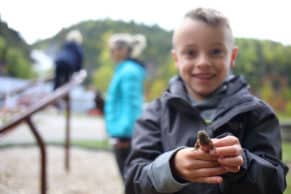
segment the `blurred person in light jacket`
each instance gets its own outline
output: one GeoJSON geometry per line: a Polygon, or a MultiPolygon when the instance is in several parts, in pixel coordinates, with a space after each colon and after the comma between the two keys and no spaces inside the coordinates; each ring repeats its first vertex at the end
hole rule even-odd
{"type": "Polygon", "coordinates": [[[124,163],[130,151],[131,137],[132,137],[134,124],[136,120],[141,114],[144,98],[145,64],[137,59],[146,46],[146,40],[144,36],[139,34],[135,35],[127,34],[113,34],[109,41],[110,52],[113,62],[116,64],[115,71],[107,92],[107,98],[105,104],[105,119],[107,131],[112,143],[115,156],[121,176],[123,176],[124,163]]]}

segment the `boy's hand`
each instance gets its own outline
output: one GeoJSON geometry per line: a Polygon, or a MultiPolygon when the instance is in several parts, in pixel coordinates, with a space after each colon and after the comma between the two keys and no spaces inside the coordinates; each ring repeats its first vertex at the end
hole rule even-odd
{"type": "Polygon", "coordinates": [[[242,148],[240,143],[238,139],[234,136],[229,135],[220,139],[212,139],[213,143],[216,148],[215,152],[213,155],[218,157],[218,163],[225,168],[226,171],[229,172],[235,173],[239,171],[241,166],[243,165],[243,158],[241,154],[242,152],[242,148]]]}
{"type": "Polygon", "coordinates": [[[209,154],[200,149],[189,148],[180,149],[176,154],[173,159],[173,165],[178,176],[188,181],[193,182],[216,184],[221,183],[223,180],[220,175],[225,174],[226,170],[218,161],[218,157],[209,154]]]}

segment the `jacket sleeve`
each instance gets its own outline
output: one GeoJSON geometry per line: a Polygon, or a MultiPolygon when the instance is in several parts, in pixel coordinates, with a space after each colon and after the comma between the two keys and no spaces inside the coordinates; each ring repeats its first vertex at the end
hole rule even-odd
{"type": "Polygon", "coordinates": [[[239,173],[234,174],[230,173],[225,176],[225,180],[222,186],[225,193],[232,193],[241,194],[245,193],[252,194],[282,194],[286,187],[286,181],[285,179],[288,169],[281,161],[281,141],[280,126],[277,118],[270,108],[263,104],[260,109],[257,110],[253,113],[248,121],[245,137],[241,142],[243,149],[243,153],[244,163],[239,173]]]}
{"type": "Polygon", "coordinates": [[[125,188],[127,194],[147,194],[170,193],[176,192],[188,184],[189,183],[180,183],[173,177],[170,166],[170,161],[172,157],[180,148],[163,153],[161,138],[160,128],[159,124],[161,109],[158,101],[155,101],[147,107],[142,116],[137,122],[135,126],[134,137],[132,143],[132,149],[127,161],[125,172],[125,176],[126,184],[125,188]]]}

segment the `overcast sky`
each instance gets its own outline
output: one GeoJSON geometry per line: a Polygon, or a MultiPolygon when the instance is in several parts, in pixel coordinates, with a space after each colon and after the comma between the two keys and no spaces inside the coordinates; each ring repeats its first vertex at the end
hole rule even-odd
{"type": "Polygon", "coordinates": [[[280,42],[286,45],[291,45],[291,0],[199,0],[69,0],[49,0],[45,1],[37,0],[0,0],[0,9],[1,19],[7,22],[9,26],[20,32],[22,36],[28,43],[32,43],[39,39],[49,38],[59,32],[63,27],[67,27],[73,24],[90,19],[95,20],[107,18],[123,20],[126,21],[133,20],[139,23],[150,24],[156,24],[168,30],[172,30],[180,21],[183,16],[188,10],[199,6],[216,8],[222,12],[228,17],[232,26],[235,37],[242,37],[262,39],[268,39],[280,42]]]}

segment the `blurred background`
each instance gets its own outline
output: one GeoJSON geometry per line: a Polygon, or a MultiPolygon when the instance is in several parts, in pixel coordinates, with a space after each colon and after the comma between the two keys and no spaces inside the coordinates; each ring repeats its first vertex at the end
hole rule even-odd
{"type": "MultiPolygon", "coordinates": [[[[147,77],[145,91],[145,98],[146,102],[158,97],[168,84],[168,80],[177,72],[170,54],[171,48],[171,36],[174,28],[181,20],[186,11],[199,6],[217,8],[229,18],[237,44],[240,50],[236,64],[235,73],[243,74],[250,84],[251,92],[269,103],[278,114],[282,124],[283,144],[283,159],[290,167],[291,161],[291,30],[289,23],[291,16],[290,8],[291,2],[287,0],[271,0],[266,2],[246,0],[242,1],[188,0],[157,1],[149,0],[136,1],[132,0],[114,1],[115,0],[97,1],[78,0],[72,1],[0,0],[0,108],[13,110],[13,114],[6,116],[0,112],[0,125],[19,113],[19,107],[27,107],[42,97],[48,95],[52,89],[52,82],[42,82],[20,94],[6,98],[13,89],[25,86],[29,81],[43,79],[53,74],[54,68],[53,60],[67,33],[74,29],[78,29],[83,35],[84,59],[84,67],[88,73],[85,81],[70,92],[73,115],[72,120],[72,144],[80,148],[72,161],[87,162],[91,165],[81,164],[93,168],[101,167],[100,162],[105,166],[103,159],[111,160],[110,149],[104,127],[102,115],[94,114],[94,99],[97,89],[104,96],[114,70],[114,65],[109,56],[108,39],[112,34],[121,32],[132,33],[141,33],[146,36],[148,46],[140,58],[147,63],[147,77]],[[96,151],[103,156],[97,159],[97,152],[87,153],[88,149],[96,151]],[[93,157],[93,162],[87,159],[93,157]]],[[[30,133],[25,127],[21,126],[5,137],[0,137],[0,165],[0,193],[37,193],[37,184],[21,183],[22,175],[17,175],[17,164],[2,159],[11,157],[13,161],[22,154],[22,161],[31,161],[29,152],[37,154],[37,149],[27,150],[13,145],[28,145],[34,142],[30,133]]],[[[59,184],[64,175],[56,175],[62,178],[54,183],[55,177],[50,180],[53,184],[50,193],[110,193],[110,189],[117,189],[117,193],[122,191],[122,184],[113,161],[106,172],[111,171],[117,186],[94,190],[94,187],[109,184],[100,179],[88,178],[89,186],[80,185],[77,187],[72,179],[82,180],[87,176],[72,172],[74,178],[66,177],[70,182],[66,183],[75,186],[65,189],[59,184]],[[86,188],[93,188],[89,192],[86,188]]],[[[62,126],[61,113],[53,108],[49,108],[36,115],[35,120],[41,130],[46,141],[52,145],[60,143],[64,135],[62,126]]],[[[286,194],[291,194],[291,176],[289,172],[288,179],[289,185],[286,194]]],[[[53,153],[51,159],[58,156],[58,150],[51,148],[53,153]]],[[[30,179],[37,178],[38,174],[33,177],[28,176],[32,173],[23,172],[30,179]]],[[[79,163],[74,163],[72,170],[78,168],[79,163]]],[[[97,171],[93,175],[105,173],[97,171]]],[[[54,166],[49,169],[58,168],[54,166]]]]}
{"type": "Polygon", "coordinates": [[[109,57],[107,41],[111,34],[118,32],[143,33],[148,40],[148,46],[141,58],[147,63],[148,69],[147,76],[146,99],[150,100],[158,96],[165,87],[169,78],[176,72],[170,55],[172,30],[180,21],[186,11],[193,7],[201,6],[208,7],[213,7],[223,12],[230,20],[236,40],[240,50],[235,71],[243,74],[250,83],[252,92],[268,101],[281,116],[291,115],[291,104],[290,77],[291,67],[290,62],[291,54],[291,30],[288,26],[289,1],[268,1],[263,5],[259,2],[246,1],[242,2],[214,1],[183,1],[183,5],[178,1],[165,2],[147,1],[133,1],[127,0],[118,2],[108,0],[101,3],[93,3],[89,1],[77,1],[69,3],[65,1],[42,2],[30,0],[26,2],[10,1],[1,0],[0,18],[1,22],[0,47],[0,76],[11,76],[23,79],[29,79],[38,78],[52,72],[53,67],[51,59],[55,56],[57,50],[68,32],[73,29],[79,29],[84,36],[85,66],[89,73],[84,86],[91,88],[98,88],[104,93],[111,78],[112,71],[114,67],[109,57]]]}

